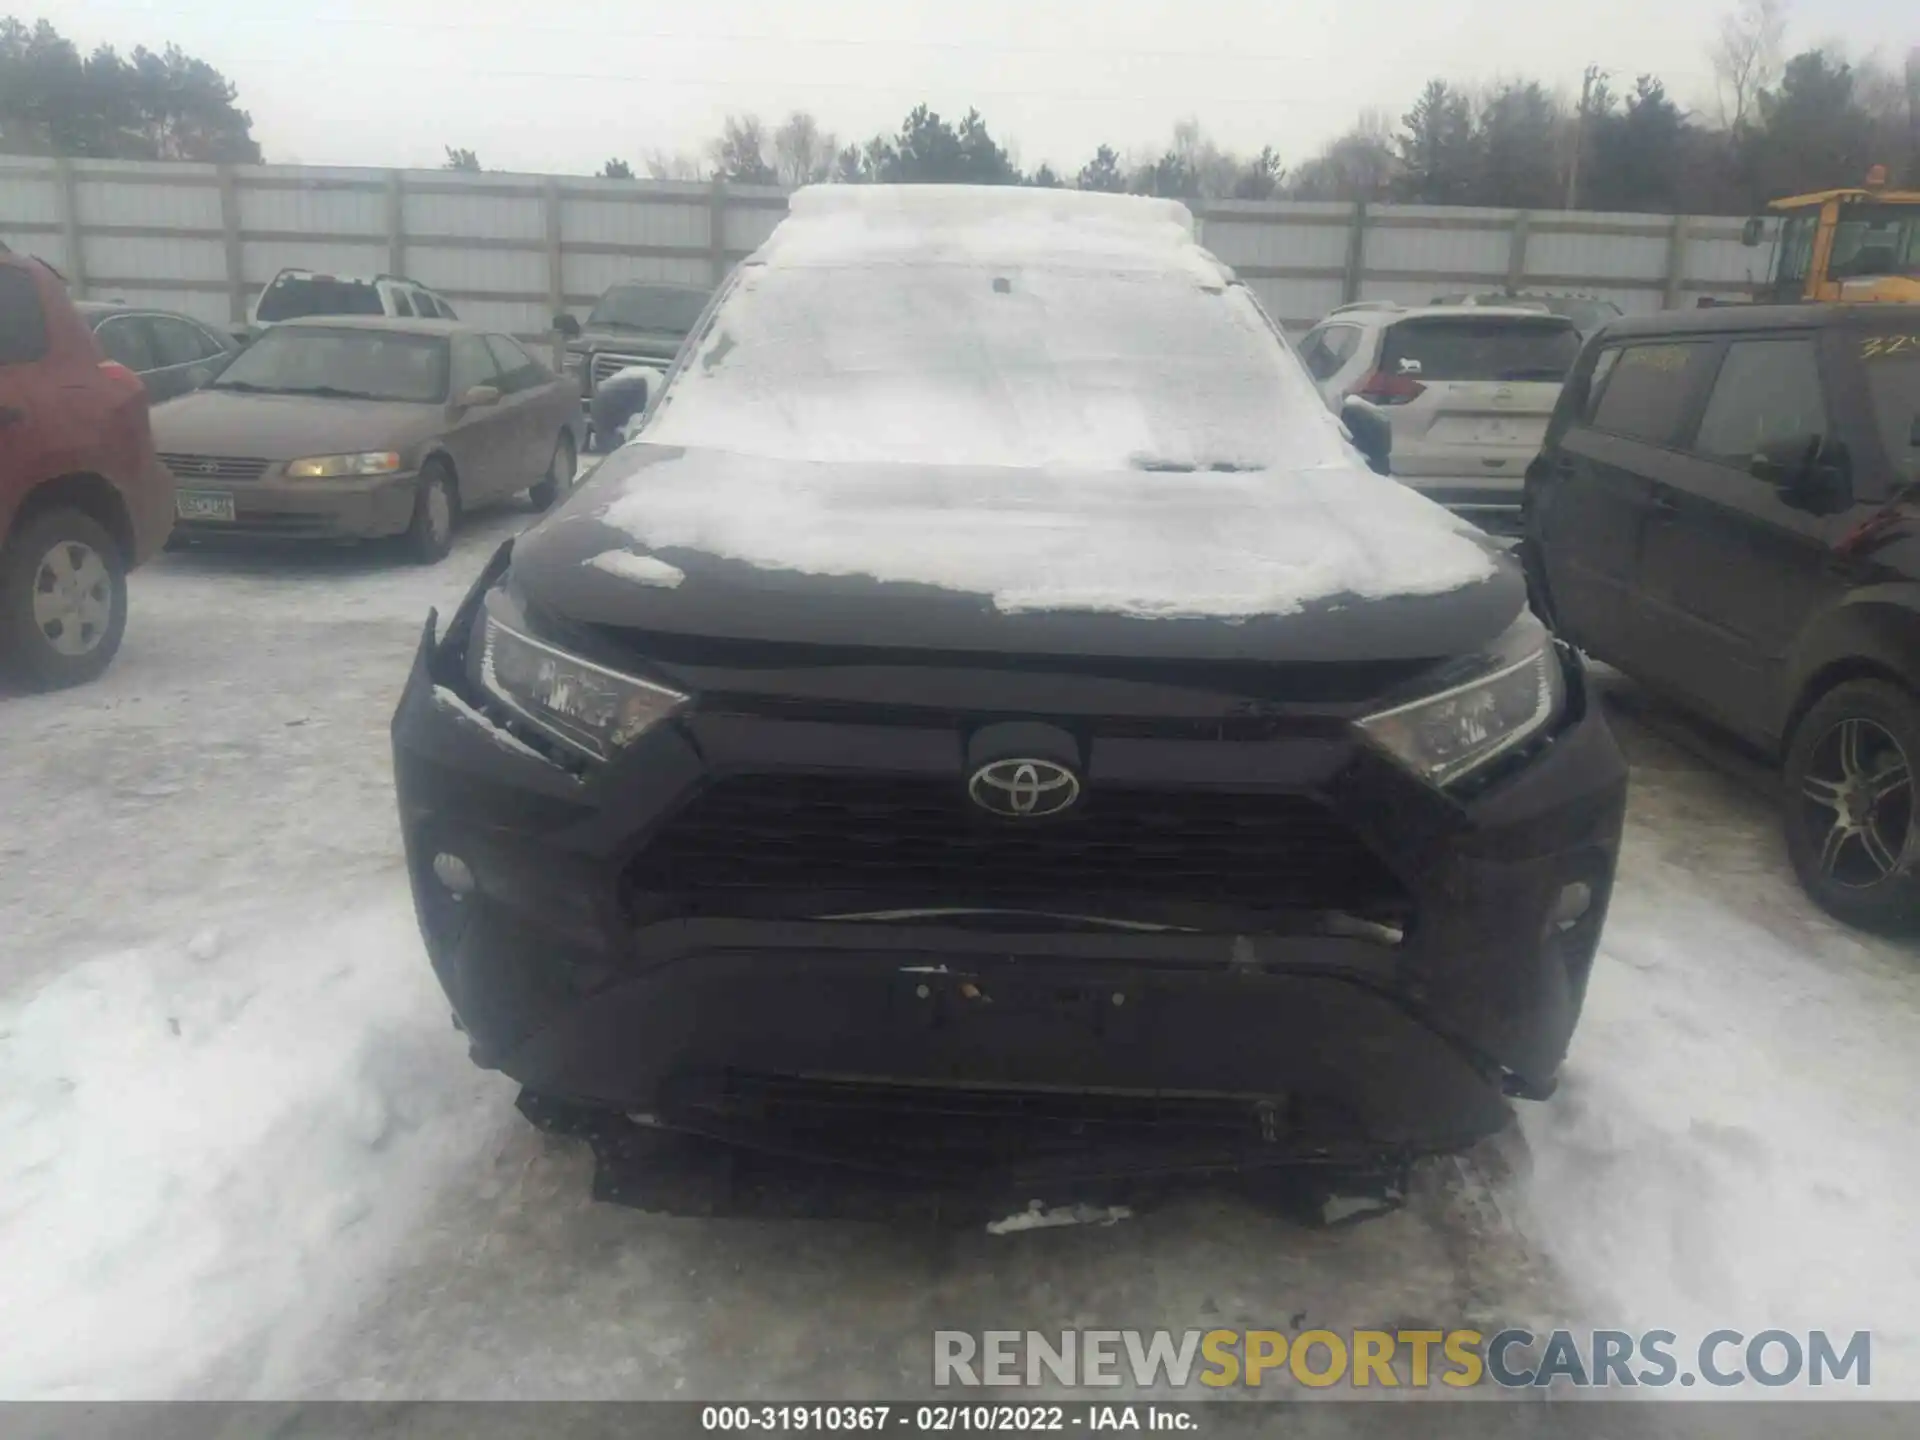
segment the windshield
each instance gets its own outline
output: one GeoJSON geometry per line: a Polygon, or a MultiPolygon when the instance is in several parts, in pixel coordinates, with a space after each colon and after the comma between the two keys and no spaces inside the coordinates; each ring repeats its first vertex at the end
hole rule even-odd
{"type": "Polygon", "coordinates": [[[1920,274],[1920,206],[1856,205],[1843,209],[1834,236],[1828,275],[1838,278],[1920,274]]]}
{"type": "Polygon", "coordinates": [[[372,283],[326,277],[283,277],[270,284],[262,294],[256,308],[256,320],[264,324],[315,315],[380,315],[384,313],[378,290],[372,283]]]}
{"type": "Polygon", "coordinates": [[[1390,373],[1418,374],[1424,381],[1561,381],[1570,369],[1580,350],[1579,335],[1571,323],[1561,319],[1528,320],[1509,317],[1443,317],[1402,321],[1389,329],[1380,367],[1390,373]]]}
{"type": "Polygon", "coordinates": [[[272,329],[234,359],[211,386],[216,389],[429,403],[438,403],[447,397],[447,342],[439,337],[313,327],[287,327],[272,329]]]}
{"type": "Polygon", "coordinates": [[[1882,444],[1897,473],[1906,481],[1920,481],[1920,333],[1897,333],[1864,337],[1861,350],[1866,372],[1868,393],[1882,444]]]}
{"type": "Polygon", "coordinates": [[[646,437],[656,443],[701,445],[788,458],[892,463],[1172,470],[1261,468],[1276,462],[1282,416],[1319,411],[1302,369],[1240,287],[1207,290],[1189,276],[932,264],[748,270],[666,397],[646,437]]]}
{"type": "Polygon", "coordinates": [[[686,333],[694,327],[709,298],[705,292],[662,286],[632,285],[617,287],[606,292],[594,306],[588,318],[586,329],[611,328],[686,333]]]}

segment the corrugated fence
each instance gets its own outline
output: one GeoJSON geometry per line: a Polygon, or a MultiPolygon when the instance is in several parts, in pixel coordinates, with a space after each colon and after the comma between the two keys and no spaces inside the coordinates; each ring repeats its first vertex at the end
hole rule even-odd
{"type": "MultiPolygon", "coordinates": [[[[786,208],[780,190],[711,184],[346,168],[164,164],[0,156],[0,238],[61,268],[79,295],[177,309],[221,325],[244,319],[252,297],[285,265],[353,275],[404,274],[444,294],[470,319],[530,338],[546,334],[555,309],[585,307],[611,283],[634,278],[713,284],[767,236],[786,208]]],[[[1257,290],[1270,312],[1296,333],[1340,303],[1362,298],[1422,302],[1446,292],[1509,288],[1588,294],[1612,300],[1630,313],[1694,304],[1700,296],[1733,297],[1756,277],[1765,252],[1740,245],[1740,220],[1684,216],[1303,202],[1216,202],[1199,208],[1203,241],[1257,290]]]]}

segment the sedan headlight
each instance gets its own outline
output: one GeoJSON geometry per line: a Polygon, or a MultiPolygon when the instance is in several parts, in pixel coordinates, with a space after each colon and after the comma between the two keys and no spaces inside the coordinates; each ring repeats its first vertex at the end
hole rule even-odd
{"type": "Polygon", "coordinates": [[[686,704],[687,695],[607,669],[521,633],[489,615],[484,617],[480,680],[494,696],[533,725],[592,758],[605,759],[686,704]]]}
{"type": "Polygon", "coordinates": [[[287,467],[288,478],[305,479],[334,478],[385,474],[399,471],[402,465],[401,457],[397,452],[386,451],[304,458],[291,461],[287,467]]]}
{"type": "Polygon", "coordinates": [[[1530,619],[1510,634],[1494,667],[1481,676],[1441,692],[1366,717],[1357,723],[1364,737],[1429,783],[1441,787],[1453,783],[1534,735],[1556,719],[1565,703],[1565,683],[1561,662],[1547,633],[1530,619]]]}

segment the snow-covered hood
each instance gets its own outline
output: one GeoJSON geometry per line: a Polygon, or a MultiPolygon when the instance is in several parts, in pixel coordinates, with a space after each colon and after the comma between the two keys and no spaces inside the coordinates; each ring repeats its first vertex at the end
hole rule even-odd
{"type": "Polygon", "coordinates": [[[1082,473],[1001,468],[799,462],[633,443],[609,458],[565,508],[516,542],[512,583],[531,607],[564,622],[683,635],[792,644],[1176,659],[1326,661],[1429,658],[1470,652],[1499,635],[1525,604],[1518,569],[1476,530],[1401,485],[1344,462],[1299,471],[1082,473]]]}
{"type": "Polygon", "coordinates": [[[409,449],[446,429],[444,408],[435,404],[355,400],[310,396],[276,395],[204,389],[152,408],[151,426],[156,449],[164,453],[241,456],[286,460],[316,455],[409,449]]]}

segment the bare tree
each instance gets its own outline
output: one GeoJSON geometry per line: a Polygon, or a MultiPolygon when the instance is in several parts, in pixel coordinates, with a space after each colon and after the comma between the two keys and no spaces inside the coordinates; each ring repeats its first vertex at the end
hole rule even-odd
{"type": "Polygon", "coordinates": [[[709,178],[708,168],[699,157],[685,153],[656,149],[643,156],[643,163],[650,177],[655,180],[703,181],[709,178]]]}
{"type": "Polygon", "coordinates": [[[1785,15],[1784,0],[1740,0],[1735,9],[1722,18],[1710,58],[1718,89],[1722,126],[1738,131],[1746,124],[1759,92],[1772,86],[1779,78],[1785,15]]]}
{"type": "Polygon", "coordinates": [[[831,174],[839,147],[836,137],[831,132],[823,131],[810,113],[796,111],[776,129],[772,137],[773,166],[780,184],[789,188],[826,181],[831,174]]]}
{"type": "Polygon", "coordinates": [[[717,175],[727,180],[743,184],[770,185],[776,183],[776,174],[767,157],[770,147],[764,124],[757,115],[751,113],[741,116],[727,115],[722,132],[709,146],[717,175]]]}

